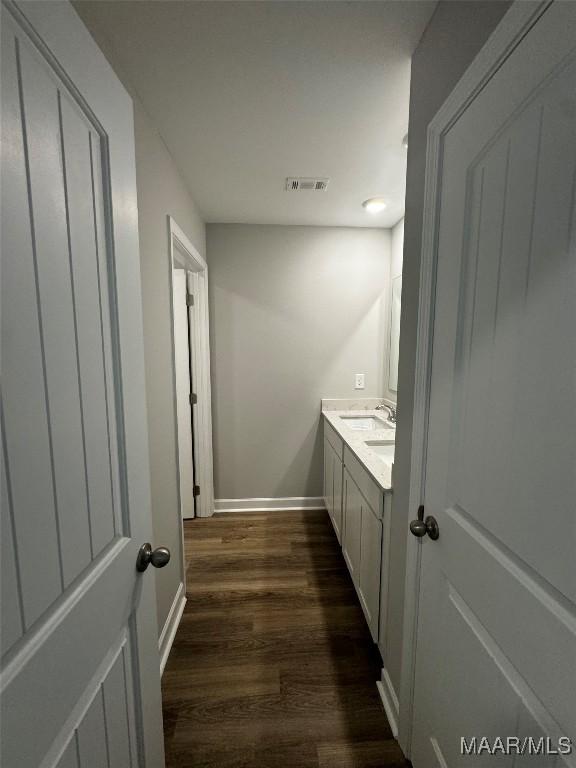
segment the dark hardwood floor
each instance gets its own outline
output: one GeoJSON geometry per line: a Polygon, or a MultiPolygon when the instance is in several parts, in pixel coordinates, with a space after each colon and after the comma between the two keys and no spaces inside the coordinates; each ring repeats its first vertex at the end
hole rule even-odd
{"type": "Polygon", "coordinates": [[[230,514],[185,522],[188,601],[163,678],[164,724],[168,768],[396,768],[408,766],[391,734],[375,684],[380,675],[381,661],[370,635],[326,512],[277,512],[273,513],[230,514]]]}

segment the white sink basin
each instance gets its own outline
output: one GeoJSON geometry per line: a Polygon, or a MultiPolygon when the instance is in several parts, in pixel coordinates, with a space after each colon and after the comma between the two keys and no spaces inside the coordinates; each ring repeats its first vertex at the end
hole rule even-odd
{"type": "Polygon", "coordinates": [[[339,417],[346,422],[347,426],[353,430],[366,431],[378,430],[387,428],[388,426],[386,422],[376,417],[371,416],[367,417],[357,416],[343,416],[339,417]]]}
{"type": "Polygon", "coordinates": [[[380,458],[385,461],[389,462],[394,460],[395,445],[394,441],[366,441],[365,444],[380,458]]]}

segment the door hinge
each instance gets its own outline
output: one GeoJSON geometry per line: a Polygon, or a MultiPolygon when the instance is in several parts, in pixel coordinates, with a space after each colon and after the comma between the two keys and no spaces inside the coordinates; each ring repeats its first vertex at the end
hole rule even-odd
{"type": "Polygon", "coordinates": [[[200,494],[200,486],[198,485],[194,485],[193,492],[194,497],[199,496],[200,494]]]}
{"type": "Polygon", "coordinates": [[[196,405],[198,400],[197,395],[194,393],[190,393],[189,397],[189,401],[191,405],[196,405]]]}
{"type": "Polygon", "coordinates": [[[186,303],[188,307],[190,307],[194,305],[194,295],[190,293],[187,293],[186,298],[186,303]]]}

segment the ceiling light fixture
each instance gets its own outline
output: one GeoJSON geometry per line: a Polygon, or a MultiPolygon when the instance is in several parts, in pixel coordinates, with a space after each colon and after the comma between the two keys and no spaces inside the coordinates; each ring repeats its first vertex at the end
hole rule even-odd
{"type": "Polygon", "coordinates": [[[362,203],[363,207],[370,213],[379,213],[386,209],[387,205],[386,201],[382,198],[371,198],[366,200],[362,203]]]}

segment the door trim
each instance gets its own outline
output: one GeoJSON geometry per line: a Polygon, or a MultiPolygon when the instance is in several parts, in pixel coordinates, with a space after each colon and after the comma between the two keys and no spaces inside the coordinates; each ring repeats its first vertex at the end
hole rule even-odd
{"type": "MultiPolygon", "coordinates": [[[[211,393],[208,298],[208,265],[183,231],[171,216],[168,216],[170,305],[172,349],[172,366],[176,451],[178,457],[178,428],[176,402],[175,349],[174,340],[174,313],[172,269],[179,266],[199,277],[194,304],[190,309],[194,317],[191,332],[192,348],[191,352],[197,369],[197,379],[195,386],[198,402],[195,406],[194,433],[195,467],[197,471],[197,481],[200,486],[200,494],[197,498],[197,517],[211,517],[214,511],[211,393]]],[[[182,527],[180,491],[179,465],[177,461],[178,513],[182,527]]],[[[184,555],[182,551],[182,563],[185,571],[184,555]]],[[[182,578],[185,584],[185,572],[182,578]]]]}
{"type": "Polygon", "coordinates": [[[227,499],[215,499],[214,504],[214,512],[219,514],[233,512],[264,512],[287,511],[303,511],[324,510],[327,508],[323,497],[271,497],[267,498],[249,498],[227,499]]]}
{"type": "Polygon", "coordinates": [[[179,586],[175,596],[166,621],[161,633],[158,643],[160,658],[160,673],[162,676],[175,638],[185,606],[187,598],[186,597],[185,583],[183,581],[179,586]]]}
{"type": "Polygon", "coordinates": [[[377,681],[376,685],[383,704],[393,737],[398,738],[398,727],[399,701],[388,673],[386,669],[382,667],[381,680],[377,681]]]}
{"type": "Polygon", "coordinates": [[[516,0],[471,64],[428,126],[418,312],[412,442],[410,465],[409,505],[406,514],[406,530],[407,544],[399,717],[398,728],[398,740],[405,755],[410,758],[411,750],[420,582],[420,560],[421,548],[418,540],[409,535],[409,522],[420,504],[424,504],[424,494],[427,452],[428,410],[429,401],[436,273],[441,177],[444,137],[455,122],[486,85],[550,5],[552,0],[530,3],[516,0]]]}

